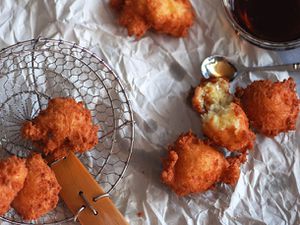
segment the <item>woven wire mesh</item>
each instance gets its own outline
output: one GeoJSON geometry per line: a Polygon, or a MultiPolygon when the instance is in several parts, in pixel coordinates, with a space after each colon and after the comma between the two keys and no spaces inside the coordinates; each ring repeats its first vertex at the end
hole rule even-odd
{"type": "MultiPolygon", "coordinates": [[[[92,150],[78,156],[81,161],[106,192],[110,193],[121,179],[128,165],[132,151],[134,136],[134,128],[132,111],[126,94],[123,87],[118,78],[109,66],[101,59],[88,50],[73,43],[60,40],[38,38],[13,45],[0,51],[0,139],[3,150],[0,150],[0,158],[12,153],[21,157],[27,157],[33,149],[32,145],[21,138],[20,129],[24,121],[35,117],[41,109],[45,109],[50,98],[59,97],[71,97],[78,101],[84,102],[86,107],[91,111],[93,122],[100,127],[98,132],[99,142],[92,150]]],[[[73,216],[61,200],[55,210],[36,221],[22,221],[13,209],[0,218],[5,221],[17,224],[52,224],[65,222],[71,220],[73,216]]]]}

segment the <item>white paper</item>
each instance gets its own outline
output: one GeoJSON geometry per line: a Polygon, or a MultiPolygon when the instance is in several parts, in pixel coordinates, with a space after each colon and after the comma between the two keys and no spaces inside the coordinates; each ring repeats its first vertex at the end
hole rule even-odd
{"type": "MultiPolygon", "coordinates": [[[[165,156],[167,145],[175,141],[179,134],[191,129],[199,135],[201,134],[199,117],[191,108],[187,99],[190,89],[198,84],[200,77],[200,63],[207,56],[216,54],[228,56],[232,61],[251,66],[276,64],[281,62],[278,53],[261,49],[238,38],[226,18],[220,0],[192,0],[196,15],[196,20],[187,38],[173,38],[165,35],[149,32],[139,41],[127,36],[127,30],[118,25],[116,14],[108,7],[108,0],[89,1],[79,0],[19,1],[1,0],[0,5],[0,48],[6,47],[17,42],[41,36],[51,38],[59,38],[74,42],[90,49],[104,59],[122,79],[132,103],[136,125],[136,136],[133,156],[124,178],[113,193],[112,199],[131,225],[150,224],[168,225],[201,224],[300,224],[300,204],[299,200],[300,178],[300,123],[298,123],[297,131],[279,135],[273,139],[258,135],[255,148],[249,155],[248,160],[242,167],[239,181],[235,189],[222,185],[215,190],[186,197],[178,197],[160,182],[161,157],[165,156]]],[[[254,80],[264,78],[263,74],[256,73],[239,78],[234,85],[244,86],[254,80]]],[[[287,77],[287,73],[277,73],[278,80],[287,77]]],[[[273,74],[266,74],[271,78],[273,74]]]]}

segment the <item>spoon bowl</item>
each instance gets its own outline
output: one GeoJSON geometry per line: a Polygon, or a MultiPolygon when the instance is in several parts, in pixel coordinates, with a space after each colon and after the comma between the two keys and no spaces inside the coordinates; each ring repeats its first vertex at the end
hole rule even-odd
{"type": "Polygon", "coordinates": [[[202,62],[201,69],[202,75],[207,79],[211,77],[222,77],[231,80],[234,78],[238,71],[236,67],[224,57],[223,56],[215,55],[217,56],[212,56],[208,57],[202,62]]]}

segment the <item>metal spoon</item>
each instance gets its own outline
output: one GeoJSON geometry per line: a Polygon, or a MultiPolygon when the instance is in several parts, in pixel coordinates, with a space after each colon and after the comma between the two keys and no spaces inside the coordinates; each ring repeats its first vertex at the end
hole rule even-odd
{"type": "Polygon", "coordinates": [[[201,67],[201,71],[205,79],[206,78],[207,79],[211,77],[221,77],[229,79],[230,81],[237,77],[240,74],[245,72],[262,71],[287,71],[291,72],[300,71],[300,63],[287,64],[279,65],[268,66],[254,67],[246,67],[242,65],[235,65],[225,58],[226,57],[215,55],[217,56],[211,56],[206,58],[202,63],[201,67]]]}

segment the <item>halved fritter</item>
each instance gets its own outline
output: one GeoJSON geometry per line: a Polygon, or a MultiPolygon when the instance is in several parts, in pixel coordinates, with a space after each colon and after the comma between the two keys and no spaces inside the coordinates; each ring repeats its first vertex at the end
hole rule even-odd
{"type": "Polygon", "coordinates": [[[226,79],[220,78],[210,78],[212,79],[203,80],[195,90],[194,95],[192,100],[193,106],[201,115],[203,132],[214,144],[224,147],[231,151],[239,151],[243,152],[253,148],[253,143],[255,139],[255,135],[249,128],[249,124],[248,119],[242,108],[234,102],[235,100],[233,96],[229,92],[229,83],[226,79]]]}
{"type": "Polygon", "coordinates": [[[224,106],[225,106],[231,103],[233,99],[229,92],[229,82],[225,79],[217,78],[213,78],[211,79],[205,80],[200,83],[195,89],[193,98],[192,99],[192,103],[194,108],[200,113],[205,113],[209,111],[210,110],[214,110],[215,107],[224,106]]]}

